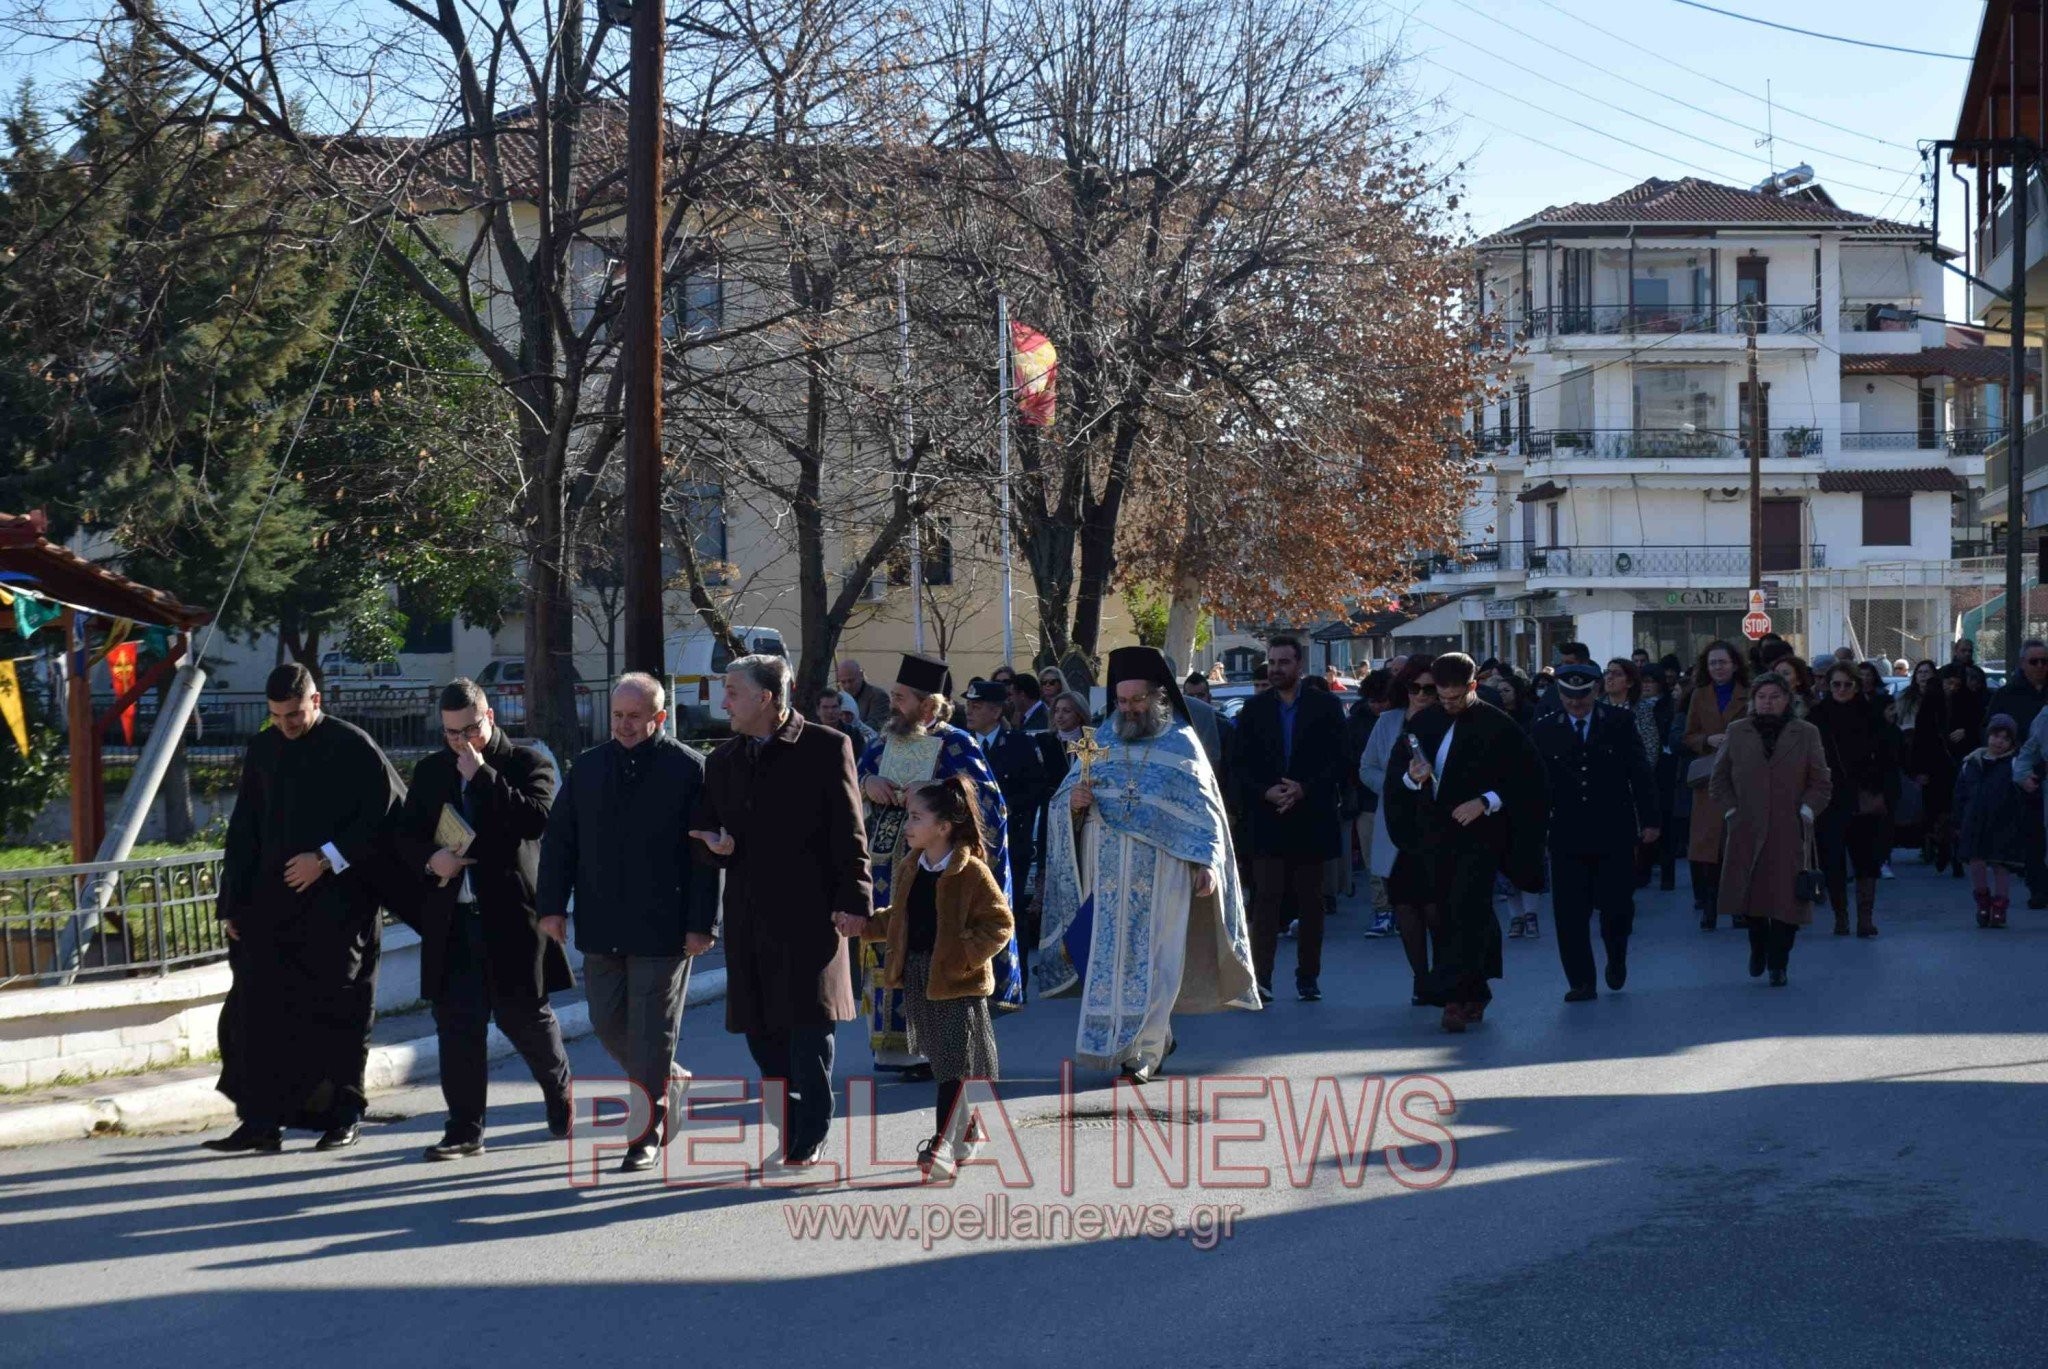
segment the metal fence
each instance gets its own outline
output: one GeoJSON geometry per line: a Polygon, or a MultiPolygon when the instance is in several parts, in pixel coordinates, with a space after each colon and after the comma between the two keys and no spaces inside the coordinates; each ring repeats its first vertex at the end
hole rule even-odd
{"type": "MultiPolygon", "coordinates": [[[[1526,445],[1527,455],[1625,460],[1638,459],[1746,458],[1750,434],[1740,429],[1681,428],[1677,429],[1647,428],[1611,429],[1580,428],[1541,430],[1530,433],[1526,445]]],[[[1765,456],[1781,458],[1816,456],[1823,453],[1824,437],[1822,430],[1809,426],[1770,429],[1765,436],[1765,456]]]]}
{"type": "MultiPolygon", "coordinates": [[[[1746,577],[1750,569],[1750,551],[1747,544],[1719,546],[1709,545],[1692,547],[1625,545],[1590,546],[1584,545],[1529,548],[1526,562],[1533,577],[1548,575],[1588,579],[1648,576],[1667,577],[1746,577]]],[[[1764,549],[1764,569],[1771,574],[1775,565],[1800,565],[1817,566],[1825,564],[1825,546],[1816,544],[1803,547],[1766,545],[1764,549]]]]}
{"type": "Polygon", "coordinates": [[[60,945],[87,929],[91,915],[78,910],[91,907],[90,891],[101,878],[111,882],[112,898],[85,940],[77,974],[81,979],[169,973],[173,969],[219,958],[226,953],[226,940],[214,915],[223,852],[211,851],[147,859],[0,871],[0,987],[17,987],[61,976],[60,945]]]}

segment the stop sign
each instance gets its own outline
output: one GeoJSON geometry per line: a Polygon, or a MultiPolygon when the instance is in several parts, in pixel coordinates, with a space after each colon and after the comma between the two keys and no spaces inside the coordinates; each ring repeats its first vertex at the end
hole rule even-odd
{"type": "Polygon", "coordinates": [[[1750,612],[1742,619],[1742,629],[1746,638],[1753,641],[1760,640],[1772,630],[1772,621],[1769,615],[1763,612],[1750,612]]]}

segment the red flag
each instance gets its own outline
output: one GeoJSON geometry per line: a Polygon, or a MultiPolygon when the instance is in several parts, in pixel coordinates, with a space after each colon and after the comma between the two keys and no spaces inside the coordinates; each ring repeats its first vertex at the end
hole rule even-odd
{"type": "MultiPolygon", "coordinates": [[[[133,686],[135,680],[138,644],[131,640],[112,647],[106,656],[115,694],[119,696],[133,686]]],[[[120,718],[125,740],[131,746],[134,742],[135,706],[132,704],[121,713],[120,718]]]]}
{"type": "Polygon", "coordinates": [[[1051,427],[1055,418],[1058,359],[1056,349],[1045,335],[1023,324],[1010,322],[1012,386],[1019,420],[1028,426],[1051,427]]]}

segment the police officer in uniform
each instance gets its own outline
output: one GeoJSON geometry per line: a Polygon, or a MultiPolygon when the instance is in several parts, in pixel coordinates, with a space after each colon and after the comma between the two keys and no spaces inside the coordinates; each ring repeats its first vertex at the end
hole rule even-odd
{"type": "Polygon", "coordinates": [[[1590,664],[1571,663],[1557,670],[1558,709],[1537,718],[1530,733],[1544,764],[1551,807],[1549,846],[1556,941],[1568,984],[1567,1003],[1597,998],[1590,926],[1596,908],[1607,953],[1605,977],[1610,989],[1619,990],[1625,984],[1627,943],[1633,921],[1634,847],[1659,838],[1654,777],[1631,712],[1597,701],[1601,673],[1590,664]]]}

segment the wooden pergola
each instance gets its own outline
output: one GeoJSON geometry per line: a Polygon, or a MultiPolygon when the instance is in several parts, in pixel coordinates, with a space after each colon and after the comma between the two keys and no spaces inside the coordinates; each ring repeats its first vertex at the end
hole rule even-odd
{"type": "Polygon", "coordinates": [[[107,726],[175,668],[188,649],[190,632],[212,620],[211,611],[188,606],[169,593],[134,581],[48,540],[46,514],[38,510],[25,515],[0,514],[0,587],[33,595],[58,606],[67,656],[67,709],[73,858],[78,864],[93,861],[104,836],[105,810],[101,739],[107,726]],[[89,677],[88,632],[94,617],[111,624],[123,620],[172,631],[169,649],[149,670],[140,674],[101,715],[94,712],[89,677]]]}

